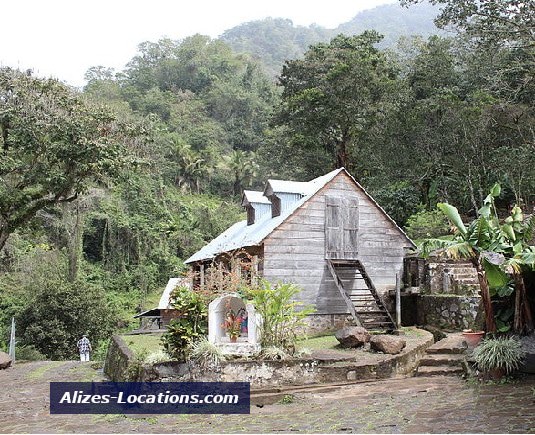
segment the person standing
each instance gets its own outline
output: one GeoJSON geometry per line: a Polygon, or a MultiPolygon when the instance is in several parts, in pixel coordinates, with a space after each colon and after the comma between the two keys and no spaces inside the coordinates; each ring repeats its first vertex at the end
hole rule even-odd
{"type": "Polygon", "coordinates": [[[83,361],[89,361],[90,359],[90,353],[92,350],[91,344],[89,340],[85,334],[84,334],[80,340],[78,340],[77,345],[80,355],[80,360],[83,361]]]}

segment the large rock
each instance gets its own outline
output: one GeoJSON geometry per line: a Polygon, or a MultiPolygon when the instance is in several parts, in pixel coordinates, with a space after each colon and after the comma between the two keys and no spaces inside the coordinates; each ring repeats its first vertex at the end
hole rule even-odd
{"type": "Polygon", "coordinates": [[[362,346],[370,340],[370,334],[365,328],[357,326],[353,326],[351,327],[346,327],[336,332],[335,337],[339,341],[341,346],[348,348],[358,347],[362,346]]]}
{"type": "Polygon", "coordinates": [[[370,338],[370,345],[371,349],[377,351],[382,352],[388,354],[399,354],[406,345],[406,340],[398,336],[386,335],[375,335],[370,338]]]}
{"type": "Polygon", "coordinates": [[[12,360],[8,354],[4,352],[0,351],[0,369],[5,369],[11,366],[12,360]]]}

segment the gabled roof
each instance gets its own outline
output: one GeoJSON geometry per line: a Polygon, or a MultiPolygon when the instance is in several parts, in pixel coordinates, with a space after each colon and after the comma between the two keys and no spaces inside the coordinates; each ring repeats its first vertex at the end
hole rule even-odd
{"type": "Polygon", "coordinates": [[[190,286],[190,281],[186,279],[182,278],[170,278],[162,294],[157,308],[154,308],[140,313],[134,316],[134,318],[145,317],[156,317],[160,316],[161,310],[170,309],[174,309],[170,304],[170,296],[172,292],[176,287],[181,286],[190,286]]]}
{"type": "Polygon", "coordinates": [[[407,239],[411,245],[416,246],[395,222],[375,201],[355,179],[344,168],[340,168],[307,182],[293,182],[277,180],[269,180],[263,194],[276,192],[297,193],[304,195],[301,199],[291,204],[280,216],[272,217],[268,214],[260,218],[257,222],[248,226],[246,219],[234,224],[185,261],[185,264],[214,258],[219,254],[250,246],[257,246],[300,207],[337,175],[342,172],[346,173],[352,180],[377,207],[395,226],[407,239]]]}
{"type": "Polygon", "coordinates": [[[276,180],[268,179],[263,195],[268,196],[272,195],[274,193],[294,193],[296,194],[307,195],[311,194],[314,190],[313,180],[310,182],[300,182],[292,181],[276,180]]]}
{"type": "Polygon", "coordinates": [[[269,204],[271,204],[270,200],[265,196],[264,196],[263,192],[259,191],[244,190],[242,197],[242,206],[248,205],[252,203],[269,204]]]}

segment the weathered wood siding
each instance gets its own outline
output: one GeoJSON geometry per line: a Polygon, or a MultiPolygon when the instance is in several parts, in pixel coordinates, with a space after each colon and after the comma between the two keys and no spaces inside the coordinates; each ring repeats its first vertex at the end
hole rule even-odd
{"type": "MultiPolygon", "coordinates": [[[[264,240],[264,277],[273,282],[292,282],[303,288],[299,299],[306,303],[315,305],[318,314],[335,314],[348,312],[346,305],[335,286],[325,261],[326,256],[333,258],[326,249],[326,231],[336,231],[331,215],[326,221],[326,201],[333,203],[332,198],[345,198],[339,202],[353,208],[352,213],[358,210],[358,226],[356,237],[353,233],[350,240],[357,241],[356,258],[361,261],[380,293],[395,287],[396,273],[402,270],[405,249],[411,246],[408,240],[384,214],[350,178],[343,171],[317,193],[264,240]]],[[[347,253],[347,258],[352,258],[356,254],[352,251],[347,253]]],[[[341,209],[341,213],[348,213],[341,209]]]]}

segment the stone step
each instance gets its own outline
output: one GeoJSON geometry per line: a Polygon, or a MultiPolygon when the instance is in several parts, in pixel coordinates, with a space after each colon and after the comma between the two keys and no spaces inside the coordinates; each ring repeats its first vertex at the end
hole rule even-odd
{"type": "Polygon", "coordinates": [[[439,353],[437,354],[432,354],[424,356],[420,361],[420,367],[427,366],[460,366],[465,357],[461,354],[443,354],[439,353]]]}
{"type": "Polygon", "coordinates": [[[479,283],[479,281],[477,277],[471,276],[463,277],[459,277],[454,275],[452,278],[453,281],[468,281],[476,283],[479,283]]]}
{"type": "Polygon", "coordinates": [[[447,337],[437,342],[428,348],[426,351],[427,354],[460,354],[464,352],[467,347],[465,343],[463,338],[462,333],[455,333],[447,335],[447,337]]]}
{"type": "Polygon", "coordinates": [[[474,273],[456,273],[452,274],[453,279],[459,280],[460,279],[472,279],[477,280],[478,278],[476,274],[474,273]]]}
{"type": "Polygon", "coordinates": [[[416,376],[441,376],[456,375],[460,375],[464,373],[464,369],[459,366],[421,366],[417,368],[416,376]]]}
{"type": "Polygon", "coordinates": [[[474,268],[472,264],[468,262],[461,262],[457,263],[448,263],[445,267],[445,268],[450,269],[471,269],[473,270],[474,268]]]}

